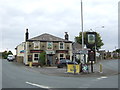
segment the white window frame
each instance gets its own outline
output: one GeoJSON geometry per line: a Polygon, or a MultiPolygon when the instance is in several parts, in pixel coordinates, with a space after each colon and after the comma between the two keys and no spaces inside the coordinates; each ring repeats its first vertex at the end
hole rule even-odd
{"type": "Polygon", "coordinates": [[[63,49],[65,48],[64,44],[65,46],[64,42],[59,42],[59,46],[59,50],[65,50],[63,49]],[[61,45],[60,44],[63,43],[63,48],[61,49],[60,47],[61,45]]]}
{"type": "Polygon", "coordinates": [[[33,56],[33,62],[38,62],[39,58],[39,53],[34,53],[33,56]],[[35,60],[35,54],[38,54],[38,60],[35,60]]]}
{"type": "Polygon", "coordinates": [[[36,50],[40,49],[40,42],[38,41],[33,42],[34,44],[34,49],[36,50]],[[35,46],[38,46],[38,48],[35,48],[35,46]]]}
{"type": "Polygon", "coordinates": [[[59,60],[61,58],[60,55],[63,54],[63,58],[65,58],[65,54],[63,53],[59,53],[59,60]]]}
{"type": "Polygon", "coordinates": [[[53,50],[53,42],[47,42],[47,50],[53,50]],[[51,49],[48,49],[48,43],[51,43],[52,47],[51,45],[51,49]]]}

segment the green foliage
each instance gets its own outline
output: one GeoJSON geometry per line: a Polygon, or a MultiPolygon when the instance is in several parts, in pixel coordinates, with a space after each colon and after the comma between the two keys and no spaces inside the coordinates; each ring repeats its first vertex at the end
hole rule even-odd
{"type": "MultiPolygon", "coordinates": [[[[96,36],[97,40],[96,45],[96,49],[99,50],[104,44],[101,37],[99,33],[98,32],[96,36]]],[[[82,32],[80,32],[78,37],[77,35],[75,38],[75,42],[80,43],[78,44],[82,44],[82,32]]],[[[84,44],[86,44],[86,32],[84,32],[84,44]]]]}
{"type": "Polygon", "coordinates": [[[39,59],[38,61],[42,68],[43,65],[45,65],[45,58],[46,52],[45,51],[41,53],[40,52],[39,59]]]}
{"type": "Polygon", "coordinates": [[[120,49],[116,49],[116,52],[120,53],[120,49]]]}
{"type": "Polygon", "coordinates": [[[7,51],[4,51],[2,54],[2,58],[5,59],[7,59],[7,55],[8,57],[7,51]]]}
{"type": "Polygon", "coordinates": [[[10,51],[8,51],[8,55],[12,55],[14,54],[10,51]]]}
{"type": "Polygon", "coordinates": [[[6,52],[8,51],[4,51],[2,54],[2,58],[5,59],[7,59],[7,56],[10,54],[14,55],[13,54],[11,51],[6,52]]]}

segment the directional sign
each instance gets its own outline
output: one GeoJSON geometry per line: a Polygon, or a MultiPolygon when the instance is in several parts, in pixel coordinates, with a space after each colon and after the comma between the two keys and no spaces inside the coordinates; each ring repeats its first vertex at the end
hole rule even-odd
{"type": "Polygon", "coordinates": [[[80,54],[88,54],[88,50],[80,50],[80,54]]]}

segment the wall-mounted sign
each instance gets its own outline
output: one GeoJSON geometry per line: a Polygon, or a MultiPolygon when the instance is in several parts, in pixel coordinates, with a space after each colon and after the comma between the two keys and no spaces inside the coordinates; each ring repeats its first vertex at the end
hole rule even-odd
{"type": "Polygon", "coordinates": [[[20,53],[24,53],[26,51],[22,50],[21,49],[20,53]]]}
{"type": "Polygon", "coordinates": [[[57,50],[56,53],[68,53],[68,50],[57,50]]]}
{"type": "Polygon", "coordinates": [[[43,52],[43,50],[30,50],[30,53],[39,53],[43,52]]]}
{"type": "Polygon", "coordinates": [[[55,54],[55,51],[46,51],[46,54],[55,54]]]}

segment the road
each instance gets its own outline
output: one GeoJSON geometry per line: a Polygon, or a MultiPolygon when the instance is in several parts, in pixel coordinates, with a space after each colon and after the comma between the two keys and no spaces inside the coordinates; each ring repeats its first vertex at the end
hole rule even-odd
{"type": "MultiPolygon", "coordinates": [[[[41,74],[41,72],[32,70],[30,69],[26,66],[20,64],[16,64],[12,62],[8,62],[7,60],[2,60],[2,88],[47,88],[45,89],[50,88],[118,88],[118,75],[107,76],[93,77],[64,77],[56,76],[52,76],[41,74]]],[[[108,67],[113,67],[115,63],[114,64],[112,60],[111,65],[109,64],[108,66],[107,62],[104,63],[106,63],[108,67]]]]}

